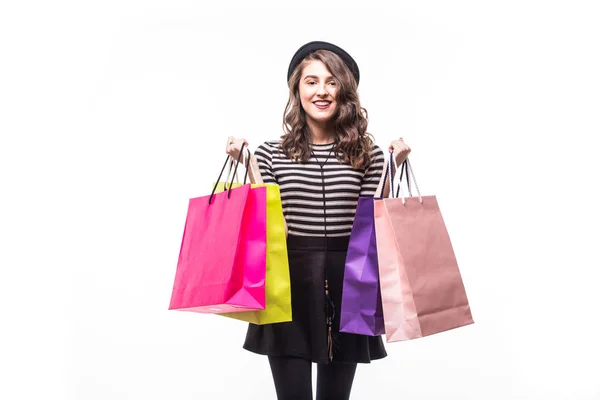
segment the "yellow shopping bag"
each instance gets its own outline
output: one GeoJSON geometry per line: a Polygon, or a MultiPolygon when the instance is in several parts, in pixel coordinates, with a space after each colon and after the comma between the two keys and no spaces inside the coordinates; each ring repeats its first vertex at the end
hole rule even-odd
{"type": "MultiPolygon", "coordinates": [[[[265,286],[266,306],[264,310],[222,313],[216,314],[260,325],[273,323],[288,322],[292,320],[291,295],[290,279],[286,238],[283,212],[281,202],[279,186],[275,184],[252,184],[251,188],[266,186],[267,200],[266,220],[267,224],[266,240],[266,281],[265,286]]],[[[215,192],[221,192],[225,190],[225,182],[219,182],[215,192]]],[[[233,183],[234,188],[240,186],[240,183],[233,183]]]]}

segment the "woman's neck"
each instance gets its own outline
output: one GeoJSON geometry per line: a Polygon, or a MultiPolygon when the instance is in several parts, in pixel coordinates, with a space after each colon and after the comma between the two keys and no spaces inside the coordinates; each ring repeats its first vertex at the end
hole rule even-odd
{"type": "Polygon", "coordinates": [[[335,142],[335,135],[333,129],[329,126],[325,124],[320,124],[313,121],[308,121],[309,126],[311,135],[311,144],[329,144],[335,142]]]}

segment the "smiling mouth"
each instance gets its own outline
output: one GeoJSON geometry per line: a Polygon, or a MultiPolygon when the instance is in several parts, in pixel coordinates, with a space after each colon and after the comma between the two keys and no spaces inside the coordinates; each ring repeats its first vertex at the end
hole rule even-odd
{"type": "Polygon", "coordinates": [[[332,102],[326,101],[317,101],[313,102],[317,108],[321,109],[325,109],[329,107],[331,103],[332,102]]]}

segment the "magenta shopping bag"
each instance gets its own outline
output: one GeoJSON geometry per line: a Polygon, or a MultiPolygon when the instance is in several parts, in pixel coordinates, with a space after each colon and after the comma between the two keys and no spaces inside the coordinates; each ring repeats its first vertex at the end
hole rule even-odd
{"type": "MultiPolygon", "coordinates": [[[[202,313],[216,313],[261,310],[265,309],[266,249],[266,187],[251,188],[249,183],[220,193],[213,192],[209,195],[190,199],[169,309],[202,313]]],[[[220,180],[228,160],[227,160],[216,182],[220,180]]]]}

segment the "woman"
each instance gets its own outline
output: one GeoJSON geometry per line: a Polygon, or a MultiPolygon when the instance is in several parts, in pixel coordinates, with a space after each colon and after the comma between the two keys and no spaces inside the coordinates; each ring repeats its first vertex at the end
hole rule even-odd
{"type": "MultiPolygon", "coordinates": [[[[381,338],[339,332],[339,319],[345,258],[358,197],[374,195],[380,183],[386,157],[367,132],[367,111],[361,107],[357,91],[360,76],[358,67],[352,57],[338,46],[324,42],[310,42],[300,48],[291,60],[288,72],[289,100],[284,113],[284,134],[279,141],[269,141],[260,145],[251,160],[261,176],[250,176],[252,182],[279,184],[286,226],[291,285],[293,321],[259,326],[250,323],[244,345],[247,350],[268,356],[278,399],[312,399],[312,363],[317,363],[317,400],[349,398],[357,363],[367,363],[387,355],[381,338]]],[[[388,149],[394,152],[397,165],[402,164],[411,150],[401,139],[392,142],[388,149]]],[[[226,152],[236,160],[246,140],[229,137],[226,152]]],[[[384,183],[384,197],[390,188],[384,183]]]]}

